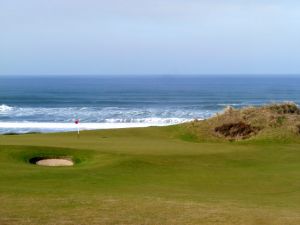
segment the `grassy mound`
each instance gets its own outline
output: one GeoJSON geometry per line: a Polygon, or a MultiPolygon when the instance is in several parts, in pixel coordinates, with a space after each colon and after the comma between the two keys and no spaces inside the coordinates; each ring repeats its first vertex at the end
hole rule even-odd
{"type": "Polygon", "coordinates": [[[300,130],[300,110],[296,104],[292,103],[283,103],[281,104],[275,104],[258,107],[249,107],[240,109],[236,109],[231,107],[226,108],[223,113],[217,115],[209,119],[202,121],[196,120],[190,123],[185,124],[184,126],[193,138],[195,140],[200,140],[204,141],[213,140],[242,140],[246,139],[263,140],[277,139],[278,140],[291,140],[295,141],[299,138],[300,130]]]}

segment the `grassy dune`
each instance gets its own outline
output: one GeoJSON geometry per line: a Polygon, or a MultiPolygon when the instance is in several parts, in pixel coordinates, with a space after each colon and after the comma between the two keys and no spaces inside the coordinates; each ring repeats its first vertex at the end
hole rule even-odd
{"type": "Polygon", "coordinates": [[[300,224],[300,144],[296,133],[286,133],[285,127],[291,127],[283,123],[281,130],[284,135],[277,135],[277,127],[273,133],[268,129],[246,139],[233,141],[219,135],[213,135],[213,126],[218,125],[217,118],[208,121],[198,122],[175,126],[83,132],[78,140],[75,133],[36,134],[20,135],[0,135],[0,224],[205,224],[300,224]],[[56,168],[42,167],[28,163],[29,159],[36,156],[71,156],[76,163],[74,167],[56,168]]]}

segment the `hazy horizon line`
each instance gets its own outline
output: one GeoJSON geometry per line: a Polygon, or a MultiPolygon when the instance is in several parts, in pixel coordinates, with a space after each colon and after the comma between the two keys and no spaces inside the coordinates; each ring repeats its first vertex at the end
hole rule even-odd
{"type": "Polygon", "coordinates": [[[300,77],[300,73],[292,73],[270,74],[265,73],[257,74],[246,73],[240,74],[188,74],[165,74],[161,73],[163,74],[0,74],[0,77],[53,77],[65,77],[69,76],[80,77],[86,76],[84,77],[241,77],[239,78],[246,77],[300,77]]]}

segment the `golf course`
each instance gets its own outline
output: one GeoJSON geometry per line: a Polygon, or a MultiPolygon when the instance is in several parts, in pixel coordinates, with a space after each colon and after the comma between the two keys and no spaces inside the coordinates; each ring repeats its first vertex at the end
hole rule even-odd
{"type": "Polygon", "coordinates": [[[46,134],[38,133],[18,135],[0,135],[0,224],[141,224],[169,225],[198,224],[234,224],[243,225],[262,224],[295,225],[300,224],[300,113],[294,105],[278,105],[261,108],[251,108],[240,110],[230,109],[209,119],[171,126],[87,131],[82,131],[78,137],[77,132],[51,133],[46,134]],[[72,166],[47,167],[35,164],[34,159],[52,159],[72,159],[72,166]]]}

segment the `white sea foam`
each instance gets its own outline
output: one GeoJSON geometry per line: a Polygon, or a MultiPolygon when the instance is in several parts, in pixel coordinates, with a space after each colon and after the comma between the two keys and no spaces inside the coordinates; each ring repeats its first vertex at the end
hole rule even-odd
{"type": "Polygon", "coordinates": [[[179,107],[153,108],[132,108],[110,107],[63,107],[59,108],[31,107],[10,107],[2,104],[0,111],[5,118],[0,120],[5,122],[12,121],[20,121],[59,122],[71,122],[75,118],[79,118],[83,121],[100,123],[109,122],[133,123],[138,122],[156,122],[160,121],[165,122],[169,121],[169,123],[180,122],[179,120],[198,118],[206,118],[212,115],[214,112],[209,110],[189,109],[183,109],[179,107]]]}
{"type": "Polygon", "coordinates": [[[119,123],[121,124],[126,123],[130,123],[141,124],[139,123],[148,124],[162,124],[160,125],[176,124],[186,122],[191,120],[192,119],[184,118],[162,118],[154,117],[156,118],[150,117],[152,118],[144,118],[126,119],[105,119],[105,122],[108,123],[119,123]]]}
{"type": "Polygon", "coordinates": [[[235,103],[221,103],[216,105],[221,106],[241,106],[244,104],[240,103],[241,104],[235,103]]]}
{"type": "Polygon", "coordinates": [[[203,119],[209,117],[215,113],[213,111],[192,109],[190,108],[170,107],[152,108],[137,108],[115,107],[63,107],[59,108],[43,107],[12,107],[5,105],[1,105],[0,112],[0,133],[15,133],[38,132],[72,131],[77,129],[74,123],[74,118],[80,118],[80,125],[82,130],[101,129],[128,128],[133,127],[163,126],[177,124],[189,121],[195,119],[203,119]]]}
{"type": "Polygon", "coordinates": [[[11,107],[7,105],[2,104],[1,106],[0,104],[0,114],[3,114],[9,112],[13,110],[13,107],[11,107]]]}
{"type": "MultiPolygon", "coordinates": [[[[60,123],[38,122],[0,122],[0,133],[9,133],[11,132],[16,133],[39,132],[48,132],[69,131],[77,131],[77,125],[70,123],[60,123]]],[[[80,130],[86,130],[107,129],[115,129],[140,127],[159,126],[165,126],[167,125],[178,124],[173,121],[173,123],[164,123],[160,121],[155,122],[154,121],[146,123],[137,123],[139,122],[133,123],[114,122],[102,123],[80,123],[79,126],[80,130]]],[[[179,120],[177,122],[183,122],[179,120]]]]}

